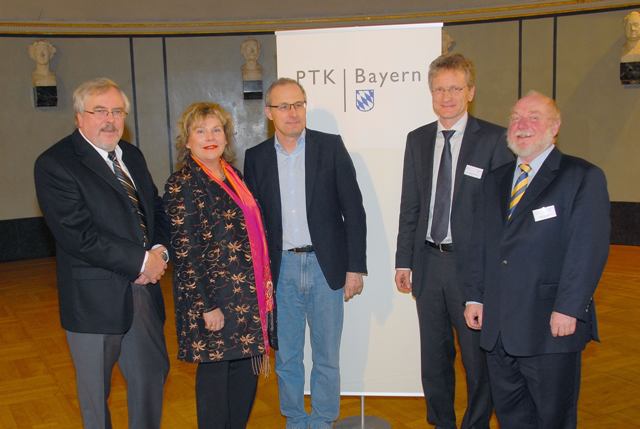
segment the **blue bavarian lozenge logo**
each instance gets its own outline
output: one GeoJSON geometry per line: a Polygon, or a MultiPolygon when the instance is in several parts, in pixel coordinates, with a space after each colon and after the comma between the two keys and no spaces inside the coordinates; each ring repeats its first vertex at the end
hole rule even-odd
{"type": "Polygon", "coordinates": [[[359,111],[364,112],[369,111],[373,109],[375,104],[374,99],[374,89],[367,89],[365,90],[355,90],[355,101],[356,107],[359,111]]]}

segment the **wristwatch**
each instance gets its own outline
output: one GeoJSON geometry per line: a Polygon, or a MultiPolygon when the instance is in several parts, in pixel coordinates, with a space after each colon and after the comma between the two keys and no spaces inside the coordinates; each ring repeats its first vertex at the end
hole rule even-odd
{"type": "Polygon", "coordinates": [[[161,256],[162,258],[165,263],[168,263],[169,261],[169,254],[167,249],[166,248],[162,251],[161,256]]]}

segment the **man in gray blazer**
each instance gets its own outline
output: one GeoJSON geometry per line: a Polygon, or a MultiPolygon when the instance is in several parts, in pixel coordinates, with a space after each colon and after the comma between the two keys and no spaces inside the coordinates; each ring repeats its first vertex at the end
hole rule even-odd
{"type": "Polygon", "coordinates": [[[168,243],[168,233],[160,199],[141,152],[134,146],[121,140],[129,104],[127,97],[114,81],[101,78],[85,82],[76,89],[73,96],[77,129],[40,155],[35,164],[35,181],[38,200],[46,222],[56,241],[57,274],[61,321],[66,333],[76,372],[78,397],[85,428],[111,428],[111,421],[107,403],[110,390],[112,369],[117,361],[127,382],[129,422],[129,428],[160,428],[163,388],[169,368],[163,330],[164,306],[158,281],[165,271],[168,254],[162,243],[168,243]]]}
{"type": "Polygon", "coordinates": [[[339,416],[340,392],[339,352],[343,321],[343,303],[361,292],[366,271],[366,218],[353,164],[340,136],[324,133],[306,128],[306,92],[296,80],[281,77],[267,89],[265,113],[275,126],[275,136],[248,150],[245,159],[245,180],[263,210],[274,283],[276,287],[277,316],[279,349],[276,354],[276,371],[278,375],[281,413],[287,418],[287,429],[328,429],[339,416]],[[310,415],[305,412],[303,350],[307,322],[310,330],[313,365],[310,382],[312,410],[310,415]]]}
{"type": "Polygon", "coordinates": [[[488,428],[492,407],[485,358],[479,347],[479,334],[467,327],[464,320],[464,297],[461,273],[465,262],[472,222],[483,182],[488,172],[514,159],[506,145],[504,128],[472,117],[466,111],[475,94],[475,80],[473,64],[459,53],[439,57],[431,63],[428,76],[434,111],[438,117],[437,121],[418,128],[408,134],[405,153],[397,245],[395,282],[399,292],[410,293],[415,297],[420,328],[422,382],[427,405],[427,421],[439,428],[457,428],[454,407],[454,367],[455,353],[453,329],[456,330],[467,378],[467,409],[461,425],[463,429],[488,428]]]}

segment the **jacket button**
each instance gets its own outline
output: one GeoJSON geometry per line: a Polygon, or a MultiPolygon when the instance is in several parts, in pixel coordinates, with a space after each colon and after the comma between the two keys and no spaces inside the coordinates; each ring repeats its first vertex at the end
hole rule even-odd
{"type": "Polygon", "coordinates": [[[509,262],[505,259],[506,260],[502,260],[502,264],[505,265],[509,264],[507,263],[509,262]]]}

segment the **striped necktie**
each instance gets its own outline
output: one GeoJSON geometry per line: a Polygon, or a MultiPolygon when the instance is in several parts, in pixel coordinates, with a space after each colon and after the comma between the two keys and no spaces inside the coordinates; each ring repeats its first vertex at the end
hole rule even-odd
{"type": "Polygon", "coordinates": [[[510,219],[517,205],[521,199],[528,185],[528,175],[532,168],[527,164],[523,163],[518,166],[521,172],[517,179],[512,191],[510,200],[507,218],[510,219]]]}
{"type": "Polygon", "coordinates": [[[117,158],[115,151],[110,151],[108,154],[108,158],[112,161],[114,168],[114,172],[118,180],[126,192],[132,204],[135,209],[139,219],[139,223],[143,233],[145,247],[148,243],[148,236],[145,216],[140,204],[137,192],[131,179],[123,169],[117,158]]]}

